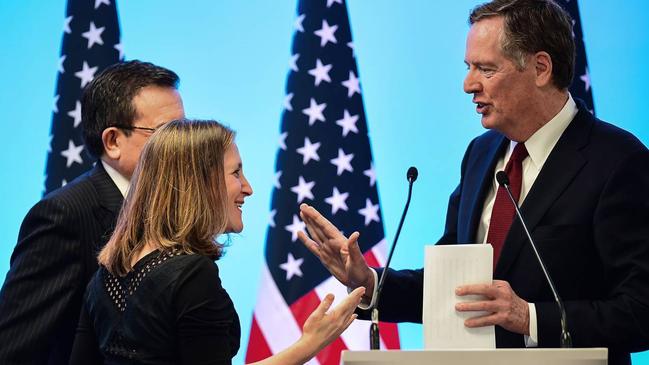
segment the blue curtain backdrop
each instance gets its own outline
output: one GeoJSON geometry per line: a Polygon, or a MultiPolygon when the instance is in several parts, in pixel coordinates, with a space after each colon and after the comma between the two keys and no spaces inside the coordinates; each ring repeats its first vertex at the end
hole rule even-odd
{"type": "MultiPolygon", "coordinates": [[[[480,1],[461,0],[441,3],[424,0],[353,0],[348,6],[381,200],[387,238],[394,236],[406,191],[405,170],[415,164],[421,172],[394,264],[398,269],[423,265],[423,246],[434,242],[441,235],[448,196],[458,181],[460,159],[469,140],[483,131],[469,97],[461,91],[465,68],[463,61],[468,11],[480,1]]],[[[244,350],[256,294],[273,183],[273,173],[295,13],[295,1],[192,1],[191,6],[175,1],[140,0],[118,2],[122,39],[128,59],[138,58],[169,67],[181,76],[181,89],[188,116],[220,119],[238,131],[238,142],[248,176],[256,192],[244,207],[245,231],[234,238],[226,256],[220,262],[222,279],[241,314],[244,350]]],[[[0,39],[2,83],[0,91],[3,136],[0,157],[2,204],[0,211],[0,281],[4,281],[21,220],[42,193],[53,102],[66,0],[0,1],[0,39]]],[[[646,26],[645,1],[581,1],[581,17],[597,116],[629,130],[649,145],[649,116],[646,111],[649,76],[644,66],[649,55],[649,30],[646,26]]],[[[400,325],[403,348],[419,348],[423,345],[420,325],[400,325]]],[[[649,363],[649,354],[635,355],[635,364],[649,363]]],[[[235,363],[244,363],[242,349],[235,363]]]]}

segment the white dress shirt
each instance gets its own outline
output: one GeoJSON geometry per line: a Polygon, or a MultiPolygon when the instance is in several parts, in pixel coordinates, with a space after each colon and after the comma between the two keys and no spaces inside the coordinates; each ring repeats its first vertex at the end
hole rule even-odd
{"type": "MultiPolygon", "coordinates": [[[[524,144],[529,154],[522,162],[523,173],[521,189],[519,200],[519,206],[522,204],[551,152],[565,130],[578,112],[577,106],[570,94],[568,94],[568,100],[562,109],[547,123],[533,134],[524,144]]],[[[498,171],[504,170],[506,163],[509,159],[517,142],[511,141],[505,155],[499,159],[493,172],[492,183],[486,196],[476,237],[476,242],[486,243],[488,229],[498,186],[495,176],[498,171]]],[[[538,346],[537,321],[534,303],[529,303],[529,309],[530,323],[529,328],[530,336],[525,336],[526,347],[534,347],[538,346]]],[[[369,309],[375,304],[378,281],[378,274],[373,270],[374,276],[374,290],[370,304],[366,305],[360,303],[359,308],[364,309],[369,309]]]]}
{"type": "Polygon", "coordinates": [[[130,184],[129,179],[126,178],[104,161],[100,160],[104,168],[110,177],[124,197],[127,195],[130,184]]]}

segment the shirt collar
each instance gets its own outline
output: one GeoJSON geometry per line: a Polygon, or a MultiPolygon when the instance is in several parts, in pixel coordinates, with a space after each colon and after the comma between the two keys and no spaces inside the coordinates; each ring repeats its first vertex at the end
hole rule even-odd
{"type": "Polygon", "coordinates": [[[111,179],[115,184],[125,198],[130,185],[129,179],[126,178],[104,161],[100,160],[103,166],[111,179]]]}
{"type": "MultiPolygon", "coordinates": [[[[576,104],[569,92],[567,101],[562,109],[551,120],[538,130],[525,142],[525,146],[528,152],[531,161],[535,168],[540,171],[552,150],[567,127],[574,118],[578,111],[576,104]]],[[[518,142],[512,141],[511,140],[508,153],[509,155],[518,142]]]]}

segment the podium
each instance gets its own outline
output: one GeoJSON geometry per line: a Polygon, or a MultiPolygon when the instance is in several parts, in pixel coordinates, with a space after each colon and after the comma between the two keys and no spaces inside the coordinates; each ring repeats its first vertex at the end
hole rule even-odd
{"type": "Polygon", "coordinates": [[[608,350],[604,348],[584,348],[562,349],[553,348],[533,349],[492,349],[430,350],[404,351],[397,350],[375,351],[343,351],[341,359],[341,365],[428,365],[433,364],[456,365],[499,365],[506,364],[529,365],[607,365],[608,350]]]}

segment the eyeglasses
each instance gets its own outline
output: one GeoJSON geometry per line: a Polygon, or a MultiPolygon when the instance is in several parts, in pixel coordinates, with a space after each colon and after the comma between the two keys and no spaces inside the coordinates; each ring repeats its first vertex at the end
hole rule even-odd
{"type": "Polygon", "coordinates": [[[116,128],[119,128],[125,130],[140,130],[147,131],[153,133],[159,128],[137,127],[139,126],[119,126],[116,128]]]}

